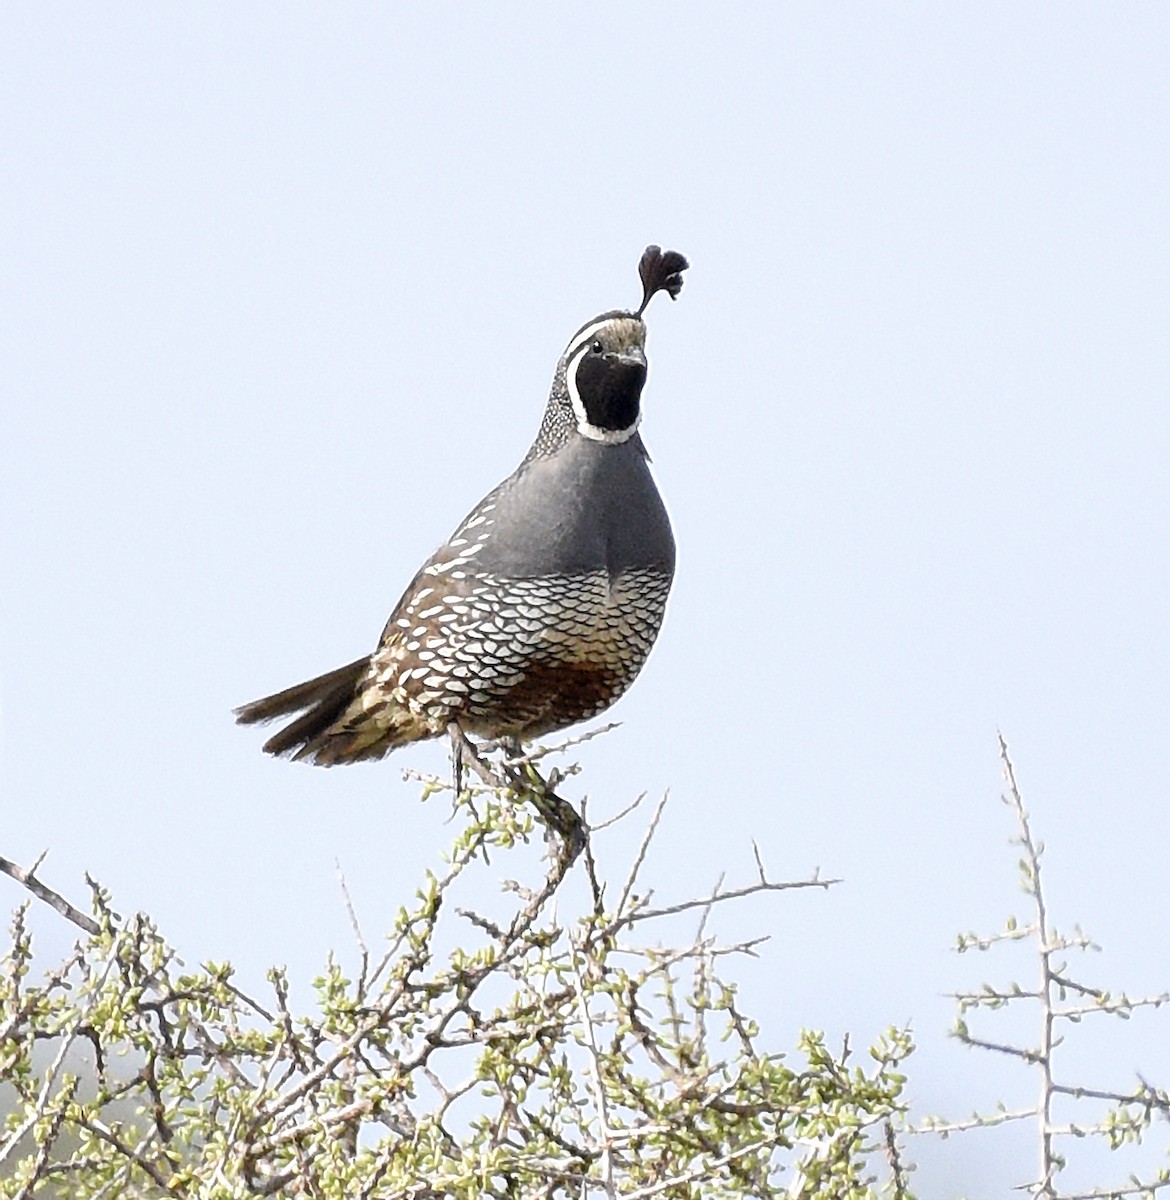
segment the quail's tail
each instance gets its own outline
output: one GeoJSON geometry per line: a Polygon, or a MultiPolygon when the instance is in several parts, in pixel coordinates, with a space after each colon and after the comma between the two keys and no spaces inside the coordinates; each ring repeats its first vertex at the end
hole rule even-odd
{"type": "Polygon", "coordinates": [[[273,755],[282,755],[305,747],[333,724],[342,714],[356,695],[358,684],[370,661],[368,656],[320,676],[233,710],[239,724],[252,724],[303,711],[302,715],[277,733],[264,744],[263,751],[273,755]]]}

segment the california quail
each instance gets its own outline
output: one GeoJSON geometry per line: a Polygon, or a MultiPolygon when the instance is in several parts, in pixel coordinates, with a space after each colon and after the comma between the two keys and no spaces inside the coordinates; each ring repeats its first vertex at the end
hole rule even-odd
{"type": "Polygon", "coordinates": [[[659,631],[675,565],[674,537],[639,432],[641,394],[647,372],[643,311],[660,289],[676,299],[688,261],[680,254],[650,245],[638,265],[644,293],[637,312],[611,311],[595,317],[574,334],[559,361],[537,438],[516,471],[482,500],[416,575],[393,612],[372,655],[236,710],[237,721],[246,724],[302,713],[265,743],[264,751],[326,765],[379,758],[401,745],[443,734],[454,721],[463,731],[496,739],[529,740],[593,717],[617,701],[637,676],[659,631]]]}

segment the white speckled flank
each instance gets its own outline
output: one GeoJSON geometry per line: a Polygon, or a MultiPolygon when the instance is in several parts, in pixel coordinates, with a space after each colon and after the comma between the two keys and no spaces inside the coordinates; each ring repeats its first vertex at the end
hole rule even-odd
{"type": "Polygon", "coordinates": [[[487,574],[477,577],[464,595],[443,597],[449,621],[434,621],[425,649],[393,632],[374,655],[361,697],[362,713],[376,724],[401,724],[404,709],[431,732],[439,733],[455,718],[471,732],[481,728],[531,737],[597,714],[623,694],[644,663],[660,628],[671,579],[661,570],[631,571],[613,580],[605,572],[540,579],[503,579],[487,574]],[[525,679],[540,679],[539,695],[524,687],[525,679]],[[565,686],[549,689],[547,680],[560,674],[565,686]]]}

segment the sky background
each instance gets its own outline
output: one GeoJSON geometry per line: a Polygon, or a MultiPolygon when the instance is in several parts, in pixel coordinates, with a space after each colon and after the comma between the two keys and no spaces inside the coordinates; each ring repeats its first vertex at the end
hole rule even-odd
{"type": "MultiPolygon", "coordinates": [[[[644,790],[672,798],[645,875],[664,901],[753,877],[752,840],[776,877],[841,876],[836,890],[761,898],[718,916],[725,937],[772,936],[761,957],[734,970],[772,1048],[791,1048],[802,1025],[865,1044],[889,1024],[911,1021],[919,1043],[909,1091],[920,1114],[1031,1100],[1032,1079],[948,1042],[949,991],[1030,967],[953,955],[954,934],[1022,913],[995,741],[1002,729],[1042,839],[1056,924],[1080,923],[1107,948],[1088,964],[1091,981],[1137,993],[1170,989],[1168,900],[1170,488],[1170,8],[1133,4],[482,5],[8,5],[0,17],[0,380],[0,854],[27,863],[49,847],[45,879],[79,901],[88,869],[127,911],[147,909],[188,961],[232,959],[246,982],[281,962],[303,981],[353,945],[334,869],[340,860],[368,936],[384,927],[453,834],[441,799],[423,806],[401,769],[443,770],[443,747],[417,747],[379,765],[327,771],[268,759],[229,709],[364,653],[417,566],[528,449],[564,342],[596,312],[638,303],[636,261],[648,241],[683,250],[693,263],[680,301],[652,305],[643,431],[676,529],[680,566],[664,630],[642,678],[613,714],[622,729],[581,749],[579,781],[599,820],[644,790]]],[[[993,1196],[1033,1177],[1030,1136],[1000,1131],[912,1147],[924,1196],[993,1196]]],[[[1099,1087],[1170,1081],[1170,1017],[1158,1013],[1071,1053],[1074,1077],[1099,1087]]],[[[635,821],[609,835],[603,851],[619,878],[641,832],[635,821]]],[[[46,955],[68,938],[48,913],[39,918],[46,955]]],[[[1122,1177],[1073,1147],[1091,1182],[1122,1177]]],[[[0,878],[0,907],[15,908],[24,893],[0,878]]]]}

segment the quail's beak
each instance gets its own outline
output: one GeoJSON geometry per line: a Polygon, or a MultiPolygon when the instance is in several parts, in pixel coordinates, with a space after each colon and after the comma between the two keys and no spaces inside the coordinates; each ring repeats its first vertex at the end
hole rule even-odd
{"type": "Polygon", "coordinates": [[[606,362],[612,362],[615,366],[639,368],[644,372],[648,366],[644,351],[639,347],[632,347],[621,351],[612,351],[605,354],[604,358],[606,362]]]}
{"type": "Polygon", "coordinates": [[[631,347],[618,351],[610,351],[604,356],[611,379],[621,382],[620,386],[639,392],[644,385],[647,375],[647,359],[641,347],[631,347]]]}

